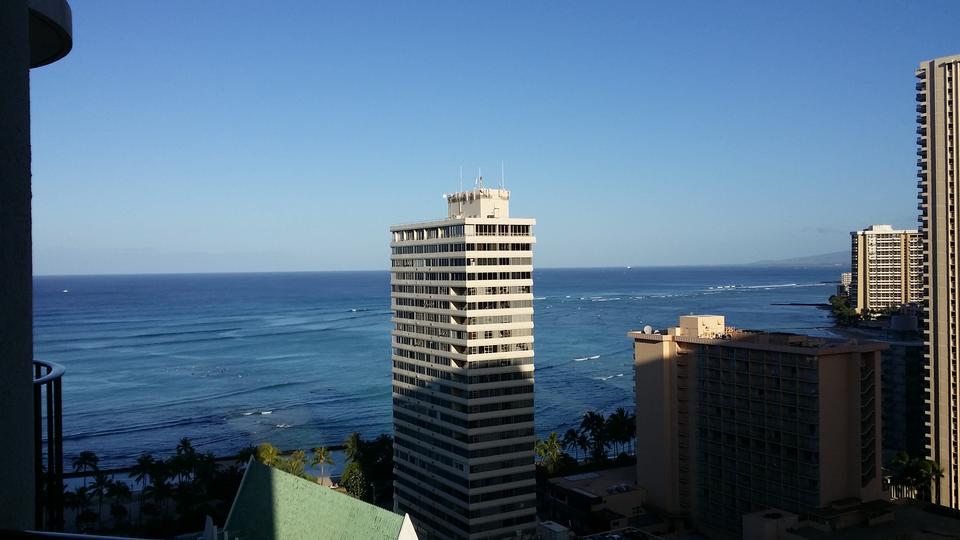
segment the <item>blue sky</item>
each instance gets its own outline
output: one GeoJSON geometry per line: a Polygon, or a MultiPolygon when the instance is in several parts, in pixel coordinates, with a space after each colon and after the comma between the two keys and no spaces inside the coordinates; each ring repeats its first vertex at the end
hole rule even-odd
{"type": "Polygon", "coordinates": [[[378,269],[388,266],[388,225],[444,217],[443,193],[457,189],[460,165],[469,180],[481,166],[488,180],[499,181],[500,162],[504,160],[513,216],[538,218],[535,264],[541,267],[742,263],[848,249],[848,231],[875,223],[916,227],[914,68],[923,59],[958,53],[958,2],[343,2],[182,1],[132,2],[73,0],[75,45],[67,59],[31,72],[35,270],[37,274],[378,269]]]}

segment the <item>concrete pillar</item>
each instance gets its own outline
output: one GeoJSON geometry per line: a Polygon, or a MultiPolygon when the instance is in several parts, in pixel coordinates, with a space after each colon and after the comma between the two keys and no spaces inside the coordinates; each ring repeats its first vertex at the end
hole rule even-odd
{"type": "Polygon", "coordinates": [[[29,93],[30,47],[29,36],[29,16],[27,0],[1,0],[0,5],[0,135],[0,440],[3,450],[0,462],[0,529],[34,529],[34,506],[35,502],[33,446],[32,365],[32,251],[31,226],[31,167],[29,93]]]}

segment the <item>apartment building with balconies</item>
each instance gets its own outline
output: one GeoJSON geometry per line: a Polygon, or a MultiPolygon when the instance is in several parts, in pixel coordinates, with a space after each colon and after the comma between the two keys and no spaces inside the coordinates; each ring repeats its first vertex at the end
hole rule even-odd
{"type": "Polygon", "coordinates": [[[877,312],[898,307],[904,304],[920,301],[923,293],[922,274],[922,244],[917,230],[895,230],[889,225],[873,225],[865,229],[851,232],[851,279],[850,286],[851,304],[859,312],[877,312]]]}
{"type": "Polygon", "coordinates": [[[881,443],[880,353],[885,344],[846,342],[791,334],[752,332],[725,327],[724,316],[681,316],[679,325],[662,333],[630,332],[635,354],[637,415],[637,485],[647,491],[647,503],[678,520],[692,520],[702,529],[738,535],[742,515],[769,507],[800,513],[811,512],[842,499],[874,500],[882,498],[881,443]]]}
{"type": "Polygon", "coordinates": [[[534,381],[532,265],[534,219],[509,218],[509,191],[483,187],[481,178],[476,188],[447,195],[447,219],[391,227],[392,362],[395,445],[394,485],[396,510],[411,514],[421,538],[477,539],[514,537],[536,532],[536,487],[534,461],[534,381]]]}

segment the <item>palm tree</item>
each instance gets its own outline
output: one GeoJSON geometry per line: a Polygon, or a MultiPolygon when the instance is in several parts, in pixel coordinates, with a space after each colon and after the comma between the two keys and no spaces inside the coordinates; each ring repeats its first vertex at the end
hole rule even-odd
{"type": "Polygon", "coordinates": [[[278,465],[280,460],[280,455],[278,449],[269,443],[264,442],[258,445],[256,451],[256,459],[265,465],[274,467],[278,465]]]}
{"type": "Polygon", "coordinates": [[[176,448],[176,455],[179,459],[177,460],[181,474],[181,484],[183,481],[183,476],[192,477],[195,472],[195,468],[197,464],[197,458],[198,454],[196,450],[192,445],[191,439],[187,437],[182,437],[176,448]]]}
{"type": "Polygon", "coordinates": [[[618,407],[615,412],[610,414],[607,420],[608,437],[611,442],[623,445],[620,450],[616,450],[616,454],[619,455],[622,449],[629,441],[630,437],[629,420],[629,416],[623,407],[618,407]]]}
{"type": "Polygon", "coordinates": [[[103,500],[111,486],[113,482],[106,474],[98,470],[95,474],[94,479],[90,486],[93,493],[98,498],[98,528],[102,530],[102,506],[103,500]]]}
{"type": "Polygon", "coordinates": [[[608,444],[606,437],[606,421],[601,413],[594,411],[588,411],[583,416],[581,422],[581,432],[589,439],[592,458],[595,462],[600,462],[606,459],[606,451],[608,444]]]}
{"type": "Polygon", "coordinates": [[[155,466],[155,460],[153,456],[147,452],[139,456],[136,463],[132,468],[128,476],[135,479],[140,485],[140,491],[138,495],[139,502],[138,507],[138,523],[142,523],[142,508],[144,500],[144,491],[151,472],[155,466]]]}
{"type": "Polygon", "coordinates": [[[237,455],[237,460],[238,464],[242,467],[246,467],[247,463],[248,463],[250,458],[256,456],[257,449],[253,446],[247,446],[239,451],[237,455]]]}
{"type": "Polygon", "coordinates": [[[344,448],[346,460],[349,463],[361,460],[362,456],[364,443],[359,433],[357,432],[352,432],[344,442],[344,448]]]}
{"type": "Polygon", "coordinates": [[[559,463],[562,450],[562,445],[558,437],[556,432],[551,432],[546,440],[537,440],[535,447],[535,452],[550,475],[554,474],[559,463]]]}
{"type": "Polygon", "coordinates": [[[323,479],[325,476],[325,466],[329,464],[333,464],[332,452],[326,447],[313,448],[313,456],[310,464],[315,467],[319,465],[321,472],[321,484],[323,479]]]}
{"type": "Polygon", "coordinates": [[[98,470],[99,457],[94,452],[90,451],[82,451],[78,456],[74,458],[72,463],[75,472],[83,472],[84,487],[86,487],[86,473],[91,470],[98,470]]]}
{"type": "Polygon", "coordinates": [[[119,481],[113,481],[107,490],[107,496],[113,499],[111,506],[110,513],[114,518],[116,527],[123,517],[127,515],[127,509],[124,503],[129,502],[132,496],[130,488],[125,482],[119,481]]]}
{"type": "Polygon", "coordinates": [[[562,440],[562,442],[564,449],[574,451],[578,462],[579,460],[579,437],[577,431],[572,428],[566,431],[562,440]]]}
{"type": "Polygon", "coordinates": [[[86,510],[90,503],[90,498],[86,487],[78,487],[72,491],[66,491],[64,495],[64,505],[74,510],[78,522],[82,512],[86,510]]]}
{"type": "Polygon", "coordinates": [[[281,469],[291,474],[302,477],[305,473],[305,466],[306,454],[304,450],[295,450],[288,459],[281,463],[281,469]]]}
{"type": "Polygon", "coordinates": [[[941,480],[944,476],[945,471],[936,461],[928,460],[929,466],[930,476],[936,491],[936,498],[935,502],[939,504],[940,489],[941,485],[941,480]]]}
{"type": "Polygon", "coordinates": [[[153,498],[154,502],[158,508],[162,510],[166,508],[166,503],[173,493],[173,487],[170,482],[171,474],[168,464],[162,461],[156,461],[150,473],[150,484],[144,491],[144,495],[153,498]]]}

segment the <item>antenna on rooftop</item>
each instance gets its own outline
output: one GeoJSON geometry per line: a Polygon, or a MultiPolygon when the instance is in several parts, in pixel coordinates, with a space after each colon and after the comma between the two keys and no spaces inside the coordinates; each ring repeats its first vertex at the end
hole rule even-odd
{"type": "Polygon", "coordinates": [[[483,188],[483,184],[482,169],[478,167],[478,177],[475,183],[475,187],[477,187],[481,189],[483,188]]]}
{"type": "Polygon", "coordinates": [[[500,188],[501,190],[505,189],[505,181],[504,166],[504,162],[505,161],[501,160],[501,177],[500,188]]]}

